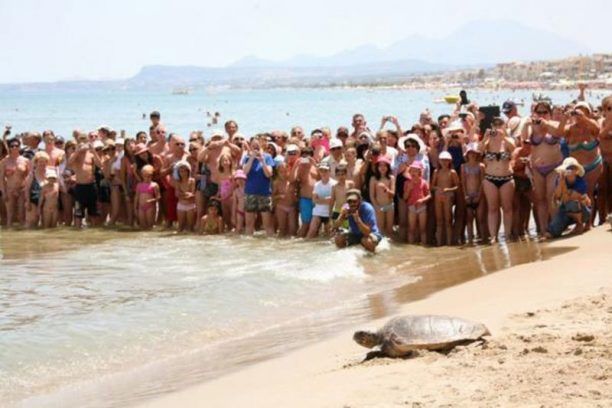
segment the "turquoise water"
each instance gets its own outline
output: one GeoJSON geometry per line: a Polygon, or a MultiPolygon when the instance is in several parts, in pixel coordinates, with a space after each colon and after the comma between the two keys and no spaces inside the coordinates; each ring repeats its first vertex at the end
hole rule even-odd
{"type": "MultiPolygon", "coordinates": [[[[243,132],[248,134],[275,129],[289,130],[290,126],[301,125],[308,129],[324,126],[329,126],[334,129],[342,125],[349,126],[353,113],[360,112],[365,114],[371,128],[377,129],[383,115],[396,114],[405,128],[417,120],[420,112],[428,106],[435,115],[450,112],[451,105],[433,103],[446,94],[457,94],[458,90],[442,90],[436,91],[414,90],[316,89],[280,89],[276,90],[252,90],[196,91],[188,95],[130,91],[76,92],[56,94],[52,92],[1,92],[0,97],[0,124],[11,123],[16,131],[52,129],[61,135],[67,136],[76,128],[87,130],[106,124],[118,130],[125,129],[130,136],[141,130],[148,130],[149,119],[142,119],[142,114],[155,110],[161,110],[163,120],[171,131],[186,135],[190,130],[209,130],[215,127],[207,127],[206,111],[221,113],[221,122],[217,127],[221,128],[223,121],[232,118],[237,120],[243,132]]],[[[471,91],[468,96],[482,105],[500,104],[507,99],[530,102],[533,94],[529,91],[471,91]]],[[[576,92],[551,92],[546,93],[559,103],[568,102],[576,92]]]]}

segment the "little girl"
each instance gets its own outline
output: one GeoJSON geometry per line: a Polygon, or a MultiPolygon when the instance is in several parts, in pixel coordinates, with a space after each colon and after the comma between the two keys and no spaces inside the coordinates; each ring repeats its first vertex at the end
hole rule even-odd
{"type": "Polygon", "coordinates": [[[152,181],[153,176],[155,171],[153,166],[149,165],[145,165],[141,171],[142,181],[137,184],[134,205],[135,212],[137,215],[139,225],[141,229],[151,229],[155,223],[156,217],[156,208],[161,196],[159,186],[157,183],[152,181]]]}
{"type": "Polygon", "coordinates": [[[454,201],[454,195],[458,188],[459,184],[458,176],[455,170],[451,168],[452,162],[452,155],[446,151],[442,151],[439,156],[439,166],[441,167],[434,172],[432,183],[432,189],[435,193],[434,200],[436,216],[436,240],[438,245],[443,245],[443,235],[446,231],[445,241],[447,246],[451,244],[452,236],[452,209],[454,201]]]}
{"type": "Polygon", "coordinates": [[[395,194],[395,177],[391,173],[391,162],[388,157],[381,155],[377,161],[374,175],[370,180],[369,190],[370,194],[370,200],[376,211],[376,215],[378,226],[381,232],[390,237],[393,235],[394,214],[394,205],[393,198],[395,194]]]}
{"type": "Polygon", "coordinates": [[[221,204],[222,214],[226,227],[231,230],[232,224],[232,203],[233,185],[232,180],[234,171],[232,157],[224,153],[219,159],[218,170],[218,178],[219,192],[217,197],[221,204]]]}
{"type": "Polygon", "coordinates": [[[428,183],[423,177],[423,173],[424,165],[419,161],[413,161],[408,168],[409,177],[404,184],[404,188],[403,199],[407,202],[408,210],[408,242],[411,244],[416,242],[416,237],[417,229],[419,232],[419,240],[423,245],[427,242],[426,238],[427,222],[427,202],[431,199],[431,195],[428,183]]]}
{"type": "Polygon", "coordinates": [[[246,176],[242,170],[237,170],[234,177],[235,185],[232,196],[232,222],[235,227],[236,233],[240,234],[244,231],[245,223],[245,213],[244,209],[245,203],[245,188],[246,176]]]}
{"type": "Polygon", "coordinates": [[[278,175],[273,184],[273,200],[275,216],[280,237],[291,236],[295,235],[297,231],[296,205],[297,201],[297,191],[294,183],[289,180],[289,171],[286,163],[282,163],[277,167],[278,171],[278,175]]]}
{"type": "Polygon", "coordinates": [[[467,234],[469,243],[473,243],[474,235],[473,225],[475,218],[477,230],[482,235],[482,226],[481,221],[483,220],[485,208],[482,198],[482,181],[484,177],[484,164],[479,162],[480,152],[476,143],[470,143],[465,154],[467,162],[461,165],[461,182],[465,193],[466,211],[466,222],[467,234]]]}
{"type": "Polygon", "coordinates": [[[191,167],[187,161],[179,161],[176,165],[178,173],[178,180],[174,180],[174,187],[176,195],[178,199],[177,210],[178,232],[182,232],[185,230],[192,231],[194,226],[196,213],[195,192],[195,179],[191,175],[191,167]]]}
{"type": "Polygon", "coordinates": [[[59,184],[57,181],[57,173],[55,168],[49,167],[46,170],[46,180],[42,186],[41,197],[39,203],[39,212],[42,216],[42,224],[43,228],[55,228],[57,224],[59,212],[59,184]]]}
{"type": "Polygon", "coordinates": [[[210,200],[208,205],[207,214],[203,216],[200,225],[200,234],[209,235],[213,235],[220,234],[224,232],[224,224],[223,217],[220,215],[221,211],[221,203],[215,199],[210,200]]]}

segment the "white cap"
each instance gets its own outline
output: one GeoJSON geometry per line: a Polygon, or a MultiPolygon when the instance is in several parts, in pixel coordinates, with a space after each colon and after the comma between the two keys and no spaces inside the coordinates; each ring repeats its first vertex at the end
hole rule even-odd
{"type": "Polygon", "coordinates": [[[330,149],[338,148],[342,148],[343,146],[342,141],[336,138],[334,138],[330,140],[330,149]]]}
{"type": "Polygon", "coordinates": [[[115,145],[123,145],[125,144],[125,140],[122,138],[117,138],[115,141],[115,145]]]}
{"type": "Polygon", "coordinates": [[[214,130],[211,135],[210,137],[211,141],[213,138],[218,138],[225,139],[226,136],[225,133],[219,130],[214,130]]]}
{"type": "Polygon", "coordinates": [[[286,151],[288,152],[299,151],[299,147],[295,144],[290,144],[286,146],[286,151]]]}
{"type": "Polygon", "coordinates": [[[93,148],[95,149],[102,148],[104,147],[104,143],[100,140],[95,140],[93,143],[93,148]]]}
{"type": "Polygon", "coordinates": [[[447,151],[442,151],[439,155],[439,160],[452,160],[452,158],[451,154],[447,151]]]}

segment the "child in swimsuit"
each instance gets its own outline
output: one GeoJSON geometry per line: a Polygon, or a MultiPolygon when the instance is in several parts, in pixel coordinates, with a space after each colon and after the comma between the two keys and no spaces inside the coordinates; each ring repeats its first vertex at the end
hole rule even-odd
{"type": "Polygon", "coordinates": [[[235,231],[239,234],[244,231],[245,223],[245,190],[246,176],[242,170],[237,170],[234,176],[234,182],[235,184],[232,195],[232,222],[235,227],[235,231]]]}
{"type": "Polygon", "coordinates": [[[450,245],[452,238],[452,227],[453,223],[452,216],[452,209],[454,201],[454,197],[459,185],[459,179],[455,170],[451,168],[452,162],[452,157],[449,152],[440,152],[439,159],[439,169],[435,170],[432,182],[432,189],[434,192],[434,199],[436,218],[436,239],[438,246],[443,244],[450,245]],[[443,235],[446,232],[445,241],[443,241],[443,235]]]}
{"type": "Polygon", "coordinates": [[[152,181],[154,170],[153,166],[149,165],[145,165],[141,171],[143,181],[139,182],[136,187],[136,191],[134,203],[134,208],[137,215],[139,225],[141,229],[151,229],[155,223],[157,204],[161,197],[159,185],[156,182],[152,181]]]}
{"type": "Polygon", "coordinates": [[[331,225],[329,221],[331,216],[330,212],[331,194],[333,186],[336,182],[330,178],[330,169],[329,164],[323,163],[318,166],[320,180],[315,183],[313,190],[313,197],[314,207],[312,212],[313,217],[308,230],[307,238],[312,239],[318,236],[321,223],[324,227],[325,235],[329,236],[331,229],[331,225]]]}
{"type": "Polygon", "coordinates": [[[57,178],[57,172],[54,167],[48,167],[46,170],[46,181],[43,183],[39,203],[39,212],[42,216],[42,224],[43,228],[56,228],[59,214],[59,184],[57,178]]]}
{"type": "Polygon", "coordinates": [[[196,213],[195,192],[195,179],[191,175],[191,167],[187,161],[179,161],[176,166],[178,173],[178,179],[173,182],[176,195],[178,199],[177,210],[178,232],[188,231],[192,231],[194,226],[196,213]]]}
{"type": "Polygon", "coordinates": [[[219,158],[218,167],[218,180],[219,190],[216,198],[221,202],[222,214],[226,227],[231,230],[232,226],[232,207],[233,185],[234,162],[230,155],[224,154],[219,158]]]}
{"type": "Polygon", "coordinates": [[[395,194],[395,177],[391,172],[391,160],[386,156],[380,155],[376,163],[376,167],[374,172],[374,176],[370,178],[369,185],[370,200],[375,209],[378,227],[383,234],[389,237],[393,235],[394,213],[394,205],[393,198],[395,194]]]}
{"type": "Polygon", "coordinates": [[[209,235],[213,235],[220,234],[224,232],[224,224],[223,217],[220,215],[221,211],[221,205],[218,200],[212,199],[209,203],[207,211],[207,214],[203,216],[200,225],[200,234],[209,235]]]}
{"type": "Polygon", "coordinates": [[[484,175],[484,164],[479,161],[481,155],[477,143],[469,143],[465,154],[466,162],[461,165],[461,180],[465,194],[466,210],[466,224],[468,241],[473,244],[474,234],[473,224],[475,219],[477,230],[482,233],[481,227],[485,208],[482,198],[482,182],[484,175]]]}
{"type": "Polygon", "coordinates": [[[297,232],[297,219],[296,215],[297,195],[296,184],[291,182],[289,178],[289,169],[286,163],[282,163],[277,168],[279,173],[273,183],[273,205],[278,229],[280,237],[291,236],[297,232]]]}
{"type": "Polygon", "coordinates": [[[407,202],[408,210],[408,242],[412,244],[416,241],[416,232],[419,231],[419,240],[423,245],[427,242],[426,238],[427,222],[427,202],[431,199],[431,195],[428,183],[423,177],[424,165],[419,161],[415,161],[408,167],[409,176],[404,185],[403,199],[407,202]]]}
{"type": "MultiPolygon", "coordinates": [[[[342,208],[346,203],[346,192],[350,189],[356,188],[354,181],[347,179],[348,175],[348,166],[344,163],[340,163],[336,168],[336,174],[337,183],[332,188],[332,193],[330,206],[332,209],[332,219],[335,221],[339,216],[342,208]]],[[[348,220],[347,219],[342,226],[342,228],[349,229],[348,220]]]]}

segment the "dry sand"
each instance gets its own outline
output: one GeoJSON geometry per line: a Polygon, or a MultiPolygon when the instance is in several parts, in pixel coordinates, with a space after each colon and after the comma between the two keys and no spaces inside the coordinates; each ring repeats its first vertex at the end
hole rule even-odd
{"type": "MultiPolygon", "coordinates": [[[[367,351],[352,341],[352,330],[276,359],[260,363],[212,381],[145,403],[150,407],[378,407],[400,406],[417,407],[467,406],[471,407],[518,406],[550,407],[563,406],[612,407],[612,266],[612,234],[607,227],[601,227],[584,235],[554,242],[550,245],[577,248],[547,261],[520,265],[437,293],[426,299],[405,305],[401,313],[427,313],[450,314],[484,322],[493,334],[485,345],[459,347],[447,355],[425,351],[407,359],[377,359],[361,362],[367,351]]],[[[386,319],[354,329],[379,327],[386,319]]]]}

